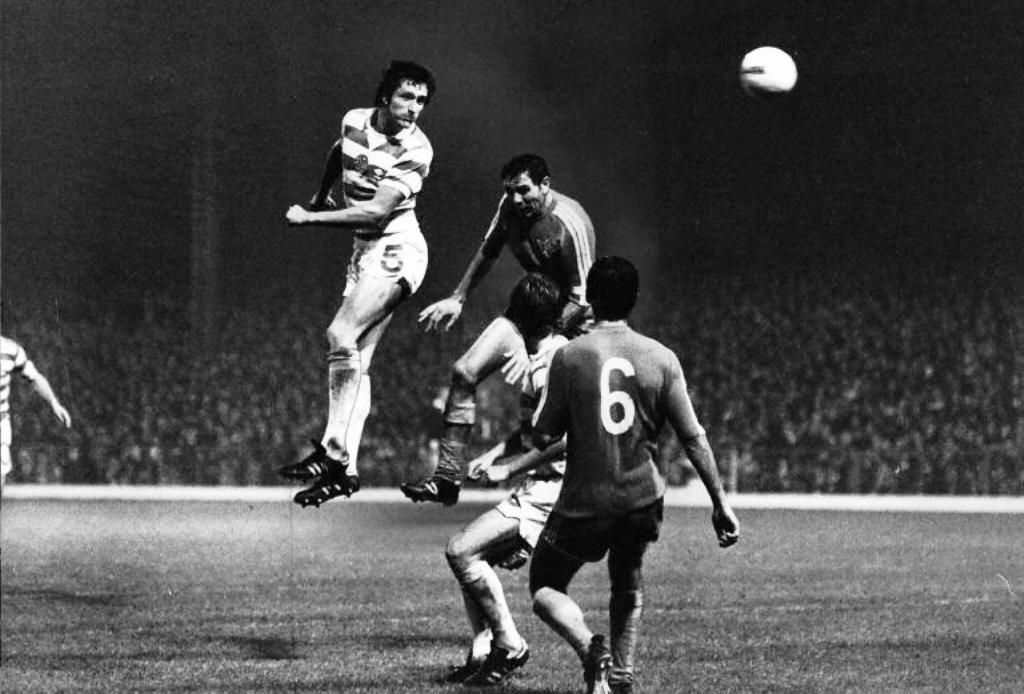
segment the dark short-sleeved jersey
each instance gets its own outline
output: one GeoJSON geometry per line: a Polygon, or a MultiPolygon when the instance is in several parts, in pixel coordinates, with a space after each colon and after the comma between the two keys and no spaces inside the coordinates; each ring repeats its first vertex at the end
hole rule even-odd
{"type": "Polygon", "coordinates": [[[542,273],[558,284],[566,298],[580,305],[586,306],[585,278],[594,260],[595,246],[595,232],[590,218],[578,202],[552,189],[547,203],[537,217],[524,219],[515,214],[506,196],[502,197],[498,209],[484,238],[482,252],[486,257],[495,258],[507,246],[525,271],[542,273]]]}
{"type": "Polygon", "coordinates": [[[664,495],[665,482],[654,462],[658,436],[671,408],[678,408],[688,437],[705,433],[692,409],[679,359],[670,349],[620,323],[598,323],[589,333],[573,340],[555,354],[549,372],[548,383],[533,425],[538,432],[554,436],[568,433],[567,463],[563,489],[554,510],[569,517],[613,517],[649,505],[664,495]]]}

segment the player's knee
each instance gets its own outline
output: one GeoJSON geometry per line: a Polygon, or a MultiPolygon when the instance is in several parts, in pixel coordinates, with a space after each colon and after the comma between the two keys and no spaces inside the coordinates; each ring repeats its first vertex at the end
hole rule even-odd
{"type": "Polygon", "coordinates": [[[549,606],[553,595],[556,591],[552,588],[544,586],[536,590],[532,590],[532,607],[533,613],[543,621],[547,621],[551,613],[549,606]]]}
{"type": "Polygon", "coordinates": [[[340,321],[334,321],[328,327],[325,332],[330,351],[334,352],[344,349],[357,349],[358,341],[358,337],[347,323],[340,321]]]}
{"type": "Polygon", "coordinates": [[[450,538],[446,544],[445,553],[445,558],[454,571],[460,565],[466,563],[467,557],[460,541],[460,536],[457,535],[450,538]]]}
{"type": "Polygon", "coordinates": [[[449,538],[445,548],[445,556],[449,565],[457,575],[464,573],[466,568],[476,558],[462,531],[449,538]]]}
{"type": "Polygon", "coordinates": [[[483,578],[488,567],[487,563],[480,559],[461,552],[454,552],[446,551],[446,557],[453,574],[461,585],[469,585],[483,578]]]}
{"type": "Polygon", "coordinates": [[[461,391],[472,390],[478,381],[479,375],[472,367],[467,359],[461,358],[455,362],[452,369],[451,376],[452,391],[461,391]]]}

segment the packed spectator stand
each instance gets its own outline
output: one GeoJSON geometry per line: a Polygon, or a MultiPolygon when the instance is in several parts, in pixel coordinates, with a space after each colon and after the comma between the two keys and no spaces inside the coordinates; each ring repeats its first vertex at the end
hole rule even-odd
{"type": "MultiPolygon", "coordinates": [[[[1011,267],[962,272],[952,265],[919,271],[909,267],[729,272],[674,277],[671,284],[646,285],[633,326],[665,342],[679,353],[694,401],[726,477],[738,491],[933,494],[1024,494],[1024,281],[1011,267]]],[[[324,331],[334,299],[324,290],[311,301],[309,290],[267,288],[224,299],[216,332],[203,340],[188,329],[187,307],[169,294],[151,294],[121,304],[117,312],[68,296],[19,304],[5,298],[4,333],[22,343],[72,411],[76,425],[68,432],[54,426],[45,405],[16,386],[12,399],[15,468],[11,481],[116,484],[277,485],[273,469],[302,455],[309,439],[321,435],[326,400],[324,331]]],[[[426,469],[441,417],[433,402],[447,380],[451,362],[499,305],[471,307],[452,333],[425,336],[415,320],[419,297],[400,309],[376,355],[373,369],[374,407],[363,438],[360,469],[365,484],[391,486],[426,469]]],[[[478,448],[502,437],[515,422],[515,392],[496,377],[482,387],[478,448]]],[[[663,463],[672,482],[688,479],[677,446],[666,440],[663,463]]]]}

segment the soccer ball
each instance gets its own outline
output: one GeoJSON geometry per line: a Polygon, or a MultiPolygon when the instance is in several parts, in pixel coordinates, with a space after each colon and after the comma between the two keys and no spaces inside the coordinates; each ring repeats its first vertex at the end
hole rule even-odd
{"type": "Polygon", "coordinates": [[[791,56],[781,49],[770,46],[762,46],[747,53],[742,60],[740,68],[740,81],[744,90],[748,95],[760,97],[786,93],[792,90],[797,80],[797,68],[791,56]]]}

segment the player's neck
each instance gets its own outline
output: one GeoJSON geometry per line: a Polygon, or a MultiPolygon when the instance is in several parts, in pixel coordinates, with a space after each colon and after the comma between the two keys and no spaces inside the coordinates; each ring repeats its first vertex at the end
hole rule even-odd
{"type": "Polygon", "coordinates": [[[602,327],[612,328],[613,327],[628,327],[628,323],[626,319],[612,320],[602,320],[600,319],[595,321],[594,326],[595,328],[602,327]]]}
{"type": "Polygon", "coordinates": [[[378,107],[374,111],[371,122],[374,129],[378,132],[386,136],[391,137],[397,135],[402,129],[401,125],[396,121],[388,116],[390,115],[382,108],[378,107]]]}

